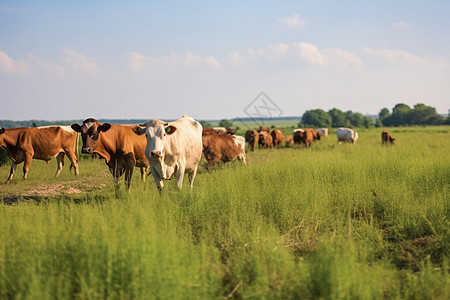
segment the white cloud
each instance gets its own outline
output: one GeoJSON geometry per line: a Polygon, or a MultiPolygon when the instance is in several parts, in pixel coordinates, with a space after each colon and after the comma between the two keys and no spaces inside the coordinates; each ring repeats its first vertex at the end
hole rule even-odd
{"type": "Polygon", "coordinates": [[[431,59],[424,57],[420,57],[416,55],[410,53],[404,50],[380,49],[376,49],[364,48],[363,51],[369,55],[390,63],[402,64],[425,65],[440,67],[444,67],[447,65],[446,62],[440,59],[431,59]]]}
{"type": "Polygon", "coordinates": [[[302,18],[301,20],[299,14],[293,14],[295,15],[278,18],[278,22],[282,25],[286,27],[290,27],[293,28],[298,27],[302,27],[306,24],[307,20],[307,18],[302,18]]]}
{"type": "Polygon", "coordinates": [[[61,52],[63,52],[62,59],[68,66],[74,70],[87,72],[90,73],[95,73],[99,71],[99,68],[94,58],[89,57],[85,54],[79,53],[73,50],[67,49],[65,49],[61,52]]]}
{"type": "Polygon", "coordinates": [[[15,60],[10,57],[4,52],[0,50],[0,72],[1,72],[8,75],[24,75],[28,73],[29,71],[29,67],[25,61],[21,59],[15,60]]]}
{"type": "Polygon", "coordinates": [[[329,66],[338,66],[342,67],[351,66],[361,66],[363,63],[359,57],[347,51],[338,48],[326,49],[320,49],[315,45],[303,42],[299,42],[292,44],[283,44],[271,45],[263,49],[249,49],[247,54],[242,54],[242,55],[235,51],[229,55],[228,60],[231,64],[237,65],[247,63],[273,63],[271,64],[280,63],[285,60],[289,63],[305,63],[312,66],[322,67],[329,66]]]}
{"type": "Polygon", "coordinates": [[[32,71],[37,72],[47,72],[61,78],[65,77],[66,73],[66,69],[62,66],[56,63],[48,61],[45,61],[41,58],[33,54],[28,54],[27,56],[27,60],[29,64],[32,71]]]}
{"type": "Polygon", "coordinates": [[[135,52],[127,52],[127,59],[128,63],[132,70],[137,71],[144,68],[152,68],[157,70],[163,68],[178,68],[182,67],[186,68],[192,68],[204,66],[214,69],[219,69],[222,67],[219,61],[215,58],[211,56],[205,56],[203,57],[195,55],[191,52],[180,53],[172,52],[166,55],[158,57],[146,56],[140,54],[135,52]]]}
{"type": "Polygon", "coordinates": [[[404,21],[399,21],[401,22],[396,22],[392,24],[393,27],[397,29],[404,30],[408,30],[410,28],[410,24],[409,23],[404,21]]]}

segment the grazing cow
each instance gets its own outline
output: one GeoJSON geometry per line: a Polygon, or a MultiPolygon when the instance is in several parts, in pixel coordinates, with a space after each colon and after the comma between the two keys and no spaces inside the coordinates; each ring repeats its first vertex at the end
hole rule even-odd
{"type": "Polygon", "coordinates": [[[347,128],[339,128],[337,131],[337,136],[339,144],[340,144],[343,142],[347,142],[353,144],[355,144],[358,138],[358,134],[355,130],[347,128]]]}
{"type": "Polygon", "coordinates": [[[255,130],[247,130],[245,134],[245,140],[249,146],[250,151],[254,151],[255,147],[258,145],[259,141],[259,135],[257,131],[255,130]]]}
{"type": "Polygon", "coordinates": [[[270,133],[270,128],[268,127],[264,127],[260,126],[259,133],[264,132],[270,133]]]}
{"type": "Polygon", "coordinates": [[[316,131],[322,136],[327,137],[328,135],[328,128],[316,128],[315,131],[316,131]]]}
{"type": "Polygon", "coordinates": [[[314,141],[314,130],[310,129],[305,129],[303,130],[296,130],[295,129],[293,138],[295,143],[301,144],[303,143],[304,144],[306,148],[310,147],[312,142],[314,141]]]}
{"type": "Polygon", "coordinates": [[[273,145],[276,149],[277,148],[280,146],[284,139],[284,135],[283,134],[280,130],[276,129],[275,129],[273,130],[272,130],[271,134],[273,141],[273,145]]]}
{"type": "Polygon", "coordinates": [[[209,134],[213,133],[222,134],[228,134],[233,135],[235,132],[235,130],[231,128],[227,127],[228,128],[222,127],[204,127],[202,133],[203,134],[209,134]]]}
{"type": "Polygon", "coordinates": [[[293,135],[288,135],[290,136],[286,136],[283,141],[286,147],[288,147],[294,144],[294,139],[293,135]]]}
{"type": "Polygon", "coordinates": [[[273,139],[271,135],[267,132],[265,131],[261,131],[259,134],[259,143],[263,149],[270,148],[274,147],[273,146],[273,139]]]}
{"type": "Polygon", "coordinates": [[[0,127],[0,145],[6,148],[8,155],[12,160],[12,164],[7,182],[11,182],[18,163],[24,162],[23,171],[23,178],[27,180],[27,175],[32,159],[44,160],[48,163],[52,158],[57,157],[57,170],[55,177],[59,176],[64,164],[64,158],[66,154],[71,162],[71,168],[74,167],[76,176],[79,174],[78,170],[77,149],[77,133],[72,130],[69,126],[47,126],[43,127],[21,128],[8,129],[0,127]]]}
{"type": "Polygon", "coordinates": [[[239,148],[240,150],[240,152],[238,156],[238,159],[244,163],[245,166],[247,164],[246,160],[245,145],[245,139],[243,136],[231,135],[234,137],[235,143],[239,148]]]}
{"type": "Polygon", "coordinates": [[[382,144],[388,143],[393,144],[394,144],[395,139],[392,136],[388,131],[383,131],[381,136],[382,138],[382,144]]]}
{"type": "Polygon", "coordinates": [[[225,163],[233,160],[237,158],[240,154],[242,150],[238,145],[237,147],[234,137],[229,135],[202,135],[203,153],[208,163],[208,169],[211,169],[217,162],[222,161],[225,163]]]}
{"type": "Polygon", "coordinates": [[[299,128],[298,129],[294,129],[293,132],[293,143],[296,144],[300,144],[302,143],[302,139],[301,136],[304,131],[303,129],[299,128]]]}
{"type": "MultiPolygon", "coordinates": [[[[185,116],[173,122],[167,122],[157,119],[150,120],[144,124],[135,127],[134,131],[137,135],[141,135],[145,134],[147,138],[147,143],[145,151],[146,156],[150,165],[151,172],[154,178],[158,190],[160,194],[164,186],[164,179],[169,180],[175,173],[176,177],[177,187],[181,189],[185,172],[188,174],[191,189],[193,188],[193,184],[202,155],[202,127],[200,123],[188,116],[185,116]]],[[[223,134],[206,135],[207,136],[228,136],[233,139],[231,136],[223,134]]]]}
{"type": "Polygon", "coordinates": [[[144,182],[147,170],[148,172],[149,165],[145,155],[146,139],[143,137],[138,137],[133,132],[133,128],[137,125],[121,125],[105,123],[99,123],[96,119],[88,118],[80,125],[76,123],[71,125],[72,129],[81,134],[83,144],[82,149],[82,153],[92,154],[96,153],[104,159],[114,179],[117,189],[119,186],[119,179],[125,172],[125,185],[129,189],[134,169],[134,167],[139,167],[141,172],[141,177],[144,182]]]}

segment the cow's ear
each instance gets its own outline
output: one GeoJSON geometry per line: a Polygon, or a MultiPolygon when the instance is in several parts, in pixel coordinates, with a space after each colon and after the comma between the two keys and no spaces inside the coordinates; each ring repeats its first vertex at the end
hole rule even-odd
{"type": "Polygon", "coordinates": [[[174,133],[177,129],[175,126],[171,125],[170,125],[166,127],[165,128],[165,132],[170,135],[174,133]]]}
{"type": "Polygon", "coordinates": [[[80,124],[75,123],[71,125],[71,127],[74,131],[79,132],[81,132],[81,127],[83,126],[78,125],[80,124]]]}
{"type": "Polygon", "coordinates": [[[98,131],[102,131],[104,132],[108,131],[111,127],[111,124],[107,123],[103,123],[100,127],[99,125],[98,131]]]}
{"type": "Polygon", "coordinates": [[[0,130],[0,134],[3,134],[5,132],[5,128],[3,127],[1,127],[0,130]]]}
{"type": "Polygon", "coordinates": [[[146,130],[146,128],[142,128],[140,124],[139,126],[134,126],[132,129],[133,132],[138,135],[142,135],[145,134],[146,130]]]}

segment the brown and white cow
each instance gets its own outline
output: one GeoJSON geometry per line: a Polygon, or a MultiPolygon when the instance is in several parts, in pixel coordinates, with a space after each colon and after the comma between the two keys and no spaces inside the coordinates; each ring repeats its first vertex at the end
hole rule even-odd
{"type": "MultiPolygon", "coordinates": [[[[145,134],[147,142],[145,153],[150,165],[151,172],[154,178],[157,187],[160,192],[164,186],[163,179],[169,179],[175,174],[178,188],[181,189],[185,172],[189,175],[190,187],[193,188],[193,184],[197,171],[198,165],[201,159],[202,153],[202,127],[200,123],[188,116],[185,116],[173,122],[167,122],[156,119],[151,120],[139,126],[134,129],[135,134],[140,135],[145,134]]],[[[227,136],[233,139],[232,136],[224,134],[213,134],[210,136],[227,136]]]]}
{"type": "Polygon", "coordinates": [[[354,145],[358,139],[358,134],[355,130],[348,128],[339,128],[336,133],[337,135],[339,145],[340,144],[343,142],[347,142],[352,144],[354,145]]]}
{"type": "Polygon", "coordinates": [[[284,137],[283,133],[279,130],[277,129],[273,129],[271,133],[271,134],[273,141],[273,145],[276,149],[277,148],[280,146],[284,139],[284,137]]]}
{"type": "Polygon", "coordinates": [[[383,131],[381,136],[382,138],[382,144],[388,143],[393,144],[394,144],[395,139],[392,136],[388,131],[383,131]]]}
{"type": "Polygon", "coordinates": [[[314,141],[314,130],[312,129],[306,129],[302,130],[295,130],[294,133],[294,142],[300,144],[304,144],[306,148],[310,147],[312,142],[314,141]]]}
{"type": "Polygon", "coordinates": [[[125,185],[129,189],[134,169],[134,167],[139,167],[141,172],[141,177],[144,182],[147,170],[148,172],[149,166],[145,153],[146,141],[145,137],[140,137],[134,134],[133,129],[138,125],[122,125],[105,123],[101,123],[92,118],[88,118],[80,125],[76,123],[71,125],[72,129],[81,134],[83,144],[82,149],[82,153],[92,154],[96,153],[104,159],[114,179],[117,188],[119,185],[119,179],[125,172],[125,185]]]}
{"type": "Polygon", "coordinates": [[[328,128],[316,128],[315,131],[319,132],[319,134],[323,137],[327,137],[328,135],[328,128]]]}
{"type": "Polygon", "coordinates": [[[7,182],[11,181],[16,170],[17,165],[24,161],[23,172],[23,178],[27,180],[27,175],[32,159],[44,160],[48,163],[52,158],[57,157],[57,170],[55,177],[59,176],[64,164],[64,158],[66,154],[71,162],[71,168],[74,167],[76,176],[78,173],[78,161],[76,153],[77,143],[77,133],[68,126],[47,126],[43,127],[27,127],[10,129],[0,128],[0,146],[5,147],[12,162],[10,173],[7,182]]]}
{"type": "Polygon", "coordinates": [[[234,137],[230,135],[225,135],[202,135],[203,152],[204,156],[208,163],[208,169],[211,169],[217,162],[221,161],[225,163],[235,160],[240,154],[242,150],[240,148],[236,143],[234,137]]]}
{"type": "Polygon", "coordinates": [[[239,148],[240,150],[240,152],[238,156],[238,159],[243,162],[244,165],[247,165],[246,158],[246,154],[245,150],[246,148],[245,144],[246,144],[244,136],[232,135],[234,137],[235,143],[239,148]]]}
{"type": "Polygon", "coordinates": [[[260,144],[262,149],[271,148],[273,147],[273,139],[271,135],[266,131],[260,131],[259,136],[259,144],[260,144]]]}
{"type": "Polygon", "coordinates": [[[245,140],[249,146],[249,150],[254,152],[255,146],[256,148],[259,142],[259,135],[257,131],[255,130],[247,130],[245,134],[245,140]]]}

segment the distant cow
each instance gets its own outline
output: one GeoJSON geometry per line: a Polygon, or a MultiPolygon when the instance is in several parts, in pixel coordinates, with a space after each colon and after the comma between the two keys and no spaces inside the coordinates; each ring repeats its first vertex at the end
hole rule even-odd
{"type": "Polygon", "coordinates": [[[138,137],[133,132],[133,128],[137,125],[122,125],[103,123],[103,124],[92,118],[88,118],[80,125],[76,123],[71,125],[72,129],[81,134],[83,144],[82,149],[82,153],[93,154],[95,153],[104,159],[114,179],[117,188],[119,185],[119,179],[125,172],[125,185],[129,189],[134,169],[134,167],[139,167],[141,172],[141,179],[145,182],[145,177],[149,167],[145,154],[146,139],[143,137],[138,137]]]}
{"type": "MultiPolygon", "coordinates": [[[[167,122],[157,119],[150,120],[144,124],[135,127],[134,132],[138,135],[145,135],[147,140],[145,154],[150,165],[151,172],[153,176],[158,190],[161,192],[164,186],[163,180],[171,179],[175,173],[177,186],[181,190],[185,172],[187,173],[190,183],[190,188],[192,189],[197,170],[202,154],[202,127],[200,123],[188,116],[185,116],[173,122],[167,122]]],[[[212,136],[228,136],[233,139],[231,136],[223,134],[211,135],[212,136]]]]}
{"type": "Polygon", "coordinates": [[[326,137],[328,136],[328,128],[316,128],[315,131],[317,131],[321,136],[326,137]]]}
{"type": "Polygon", "coordinates": [[[255,130],[247,130],[245,134],[245,140],[249,146],[250,151],[254,151],[255,147],[258,145],[259,141],[259,135],[257,131],[255,130]]]}
{"type": "Polygon", "coordinates": [[[347,142],[353,144],[355,144],[358,138],[358,134],[355,130],[347,128],[339,128],[337,131],[337,136],[339,144],[340,144],[343,142],[347,142]]]}
{"type": "Polygon", "coordinates": [[[300,134],[304,132],[304,130],[300,128],[297,129],[294,129],[293,132],[293,140],[294,144],[301,144],[302,142],[302,137],[301,139],[302,134],[300,134]]]}
{"type": "Polygon", "coordinates": [[[6,148],[8,155],[12,160],[12,164],[7,182],[11,181],[16,170],[17,165],[24,161],[23,172],[23,178],[27,180],[27,175],[32,159],[44,160],[48,163],[52,158],[57,157],[57,170],[55,177],[59,176],[64,164],[64,158],[66,154],[71,162],[71,165],[75,170],[75,174],[78,175],[78,162],[76,153],[77,139],[77,133],[68,126],[48,126],[44,127],[34,127],[30,128],[26,127],[10,129],[0,128],[0,145],[6,148]]]}
{"type": "Polygon", "coordinates": [[[288,135],[290,136],[286,136],[283,141],[286,146],[288,147],[294,144],[294,140],[293,135],[288,135]]]}
{"type": "Polygon", "coordinates": [[[388,143],[393,144],[394,144],[395,139],[392,136],[388,131],[383,131],[381,136],[382,138],[382,144],[388,143]]]}
{"type": "Polygon", "coordinates": [[[305,131],[308,130],[310,131],[313,137],[313,139],[314,141],[322,139],[321,138],[321,134],[319,132],[312,128],[307,128],[309,129],[305,129],[305,131]]]}
{"type": "Polygon", "coordinates": [[[259,133],[264,132],[270,133],[270,128],[268,127],[264,127],[260,126],[259,133]]]}
{"type": "Polygon", "coordinates": [[[245,165],[247,164],[246,160],[245,145],[245,138],[242,136],[233,135],[235,142],[236,145],[240,148],[240,152],[238,156],[238,159],[242,161],[244,164],[245,165]]]}
{"type": "Polygon", "coordinates": [[[218,134],[228,134],[233,135],[235,132],[235,130],[231,128],[227,127],[228,128],[222,127],[204,127],[202,133],[203,134],[217,133],[218,134]]]}
{"type": "Polygon", "coordinates": [[[271,135],[267,132],[265,131],[261,131],[259,134],[259,144],[260,144],[262,149],[271,148],[273,147],[273,139],[271,135]]]}
{"type": "Polygon", "coordinates": [[[283,134],[280,130],[276,129],[275,129],[273,130],[272,130],[271,134],[273,141],[273,145],[276,149],[277,148],[280,146],[284,139],[284,135],[283,134]]]}
{"type": "Polygon", "coordinates": [[[295,143],[302,144],[304,144],[306,148],[309,148],[314,140],[314,130],[308,129],[304,129],[306,130],[295,130],[293,138],[295,143]]]}
{"type": "Polygon", "coordinates": [[[238,157],[242,151],[240,147],[236,145],[235,138],[230,135],[225,135],[203,135],[202,138],[203,148],[203,152],[204,156],[208,163],[208,169],[211,169],[217,162],[221,161],[225,163],[231,161],[232,161],[238,157]]]}

